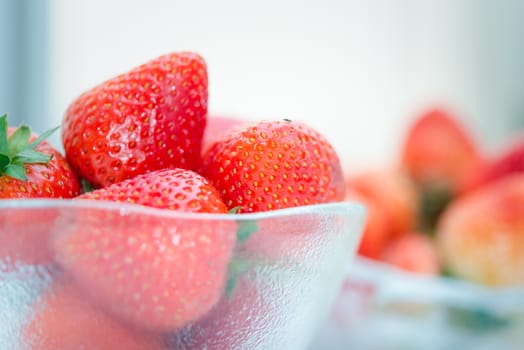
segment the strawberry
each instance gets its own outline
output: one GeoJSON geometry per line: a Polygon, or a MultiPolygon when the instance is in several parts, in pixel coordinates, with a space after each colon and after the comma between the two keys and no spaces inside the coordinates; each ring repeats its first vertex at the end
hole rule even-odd
{"type": "Polygon", "coordinates": [[[442,109],[432,109],[419,116],[411,126],[406,136],[402,151],[402,157],[401,162],[416,181],[424,186],[433,186],[442,187],[454,194],[469,173],[483,161],[483,156],[465,126],[453,115],[442,109]]]}
{"type": "Polygon", "coordinates": [[[477,190],[455,199],[447,208],[440,219],[437,228],[437,239],[439,250],[447,270],[457,277],[483,284],[495,286],[509,286],[524,285],[524,174],[516,174],[485,185],[477,190]]]}
{"type": "Polygon", "coordinates": [[[51,286],[34,304],[28,321],[23,326],[21,333],[21,341],[24,348],[35,350],[54,350],[59,349],[66,350],[81,349],[104,350],[118,349],[137,350],[161,350],[160,339],[155,339],[152,335],[139,333],[138,331],[121,324],[109,317],[86,302],[72,286],[62,282],[54,282],[51,286]]]}
{"type": "MultiPolygon", "coordinates": [[[[220,298],[224,289],[228,265],[236,241],[235,222],[222,219],[200,218],[194,216],[184,217],[168,211],[151,213],[140,211],[123,212],[119,210],[98,209],[92,208],[74,211],[64,217],[68,230],[55,236],[52,243],[57,260],[63,268],[92,299],[110,313],[138,327],[161,331],[174,330],[199,318],[210,310],[220,298]]],[[[132,203],[190,213],[228,213],[216,190],[201,176],[189,170],[181,169],[166,169],[145,174],[81,195],[77,200],[96,200],[132,203]]]]}
{"type": "Polygon", "coordinates": [[[384,251],[381,257],[382,261],[401,269],[412,272],[428,275],[438,275],[440,271],[440,265],[438,255],[435,247],[431,239],[426,235],[416,232],[409,232],[389,242],[384,251]]]}
{"type": "Polygon", "coordinates": [[[384,248],[389,240],[391,236],[390,226],[387,220],[387,215],[382,207],[376,202],[349,188],[346,192],[346,200],[351,201],[356,201],[364,205],[367,210],[366,222],[363,230],[361,239],[357,250],[358,254],[373,259],[378,260],[380,257],[384,248]]]}
{"type": "Polygon", "coordinates": [[[224,137],[234,128],[239,128],[246,123],[244,121],[235,117],[217,116],[209,115],[207,118],[207,122],[206,127],[204,133],[202,144],[202,154],[205,154],[210,147],[216,142],[224,137]]]}
{"type": "Polygon", "coordinates": [[[0,119],[0,199],[17,198],[35,198],[39,197],[56,198],[70,198],[79,194],[80,188],[78,179],[64,157],[53,147],[43,140],[55,130],[46,132],[39,136],[32,134],[28,126],[23,125],[18,128],[8,127],[7,116],[3,115],[0,119]]]}
{"type": "Polygon", "coordinates": [[[495,181],[510,175],[518,173],[524,173],[524,135],[521,135],[508,147],[504,149],[501,153],[497,154],[482,167],[481,167],[471,176],[470,181],[467,185],[465,191],[477,188],[492,181],[495,181]]]}
{"type": "Polygon", "coordinates": [[[418,204],[418,194],[416,186],[406,172],[399,168],[395,167],[386,167],[382,168],[373,168],[346,175],[346,184],[348,189],[356,191],[369,200],[375,202],[384,212],[384,220],[387,224],[390,237],[397,236],[416,227],[418,204]]]}
{"type": "Polygon", "coordinates": [[[344,200],[345,187],[339,158],[331,144],[319,133],[304,124],[285,119],[277,121],[263,121],[249,125],[240,130],[236,130],[220,141],[214,144],[204,155],[202,172],[218,190],[229,208],[239,207],[238,213],[265,211],[296,206],[344,200]]]}
{"type": "Polygon", "coordinates": [[[434,232],[436,223],[441,213],[452,199],[464,191],[464,187],[471,181],[471,175],[485,163],[484,156],[465,127],[456,116],[442,109],[431,109],[419,116],[411,125],[406,136],[402,151],[401,163],[418,185],[420,190],[419,217],[419,228],[430,233],[434,232]]]}
{"type": "MultiPolygon", "coordinates": [[[[79,194],[80,188],[78,179],[63,156],[54,148],[43,140],[53,132],[53,129],[39,136],[32,134],[28,126],[23,125],[17,128],[7,126],[7,115],[0,117],[0,199],[15,199],[45,197],[58,198],[70,198],[79,194]]],[[[44,264],[51,261],[47,248],[48,230],[57,214],[51,209],[35,209],[28,213],[19,208],[8,208],[6,203],[0,212],[0,265],[6,266],[11,269],[13,263],[36,264],[44,264]]]]}
{"type": "Polygon", "coordinates": [[[78,173],[95,187],[102,187],[141,174],[160,169],[177,167],[189,169],[197,169],[200,158],[202,138],[206,121],[208,89],[207,69],[204,60],[197,54],[186,52],[168,54],[152,60],[123,74],[106,81],[84,93],[71,103],[64,116],[62,137],[67,158],[78,173]]]}

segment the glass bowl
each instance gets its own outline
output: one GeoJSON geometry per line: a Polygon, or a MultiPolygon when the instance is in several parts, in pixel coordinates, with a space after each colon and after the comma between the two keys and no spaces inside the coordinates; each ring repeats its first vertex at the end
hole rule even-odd
{"type": "MultiPolygon", "coordinates": [[[[63,200],[36,200],[0,200],[0,348],[4,350],[19,349],[152,349],[305,349],[329,314],[330,307],[342,285],[347,263],[354,255],[366,214],[365,208],[359,204],[347,202],[306,206],[254,214],[193,214],[106,202],[63,200]],[[59,263],[52,242],[81,232],[95,235],[100,232],[135,235],[153,235],[165,229],[177,236],[176,241],[184,240],[184,230],[188,227],[206,237],[236,236],[219,299],[207,312],[175,329],[152,330],[139,327],[96,298],[99,294],[108,292],[71,273],[59,263]]],[[[115,289],[128,287],[125,280],[114,285],[115,289]]],[[[121,264],[128,262],[123,254],[121,264]]],[[[177,294],[176,288],[169,293],[177,294]]]]}
{"type": "Polygon", "coordinates": [[[493,288],[446,277],[433,277],[414,274],[358,256],[347,268],[344,282],[327,322],[321,329],[311,349],[379,349],[383,350],[396,349],[475,349],[485,350],[498,349],[513,350],[522,349],[524,345],[524,288],[493,288]]]}

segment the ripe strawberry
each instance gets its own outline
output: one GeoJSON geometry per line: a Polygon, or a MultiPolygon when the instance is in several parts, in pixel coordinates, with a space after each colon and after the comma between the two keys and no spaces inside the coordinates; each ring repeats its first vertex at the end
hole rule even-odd
{"type": "Polygon", "coordinates": [[[440,266],[437,252],[431,239],[426,235],[415,232],[411,232],[403,235],[388,243],[382,255],[381,260],[386,263],[390,264],[404,270],[417,273],[429,275],[437,275],[440,271],[440,266]]]}
{"type": "MultiPolygon", "coordinates": [[[[68,198],[78,195],[80,188],[78,179],[62,155],[44,140],[53,130],[38,136],[31,133],[29,127],[23,125],[18,128],[8,127],[6,114],[0,118],[0,199],[16,199],[41,197],[68,198]]],[[[8,208],[7,202],[0,212],[0,264],[11,269],[14,263],[36,264],[51,262],[47,248],[48,231],[55,217],[54,210],[42,208],[35,209],[28,213],[19,208],[8,208]]]]}
{"type": "Polygon", "coordinates": [[[0,199],[17,198],[34,198],[38,197],[59,198],[70,198],[79,194],[80,188],[78,179],[63,156],[43,139],[48,136],[55,130],[51,130],[39,136],[33,135],[28,127],[23,125],[18,128],[8,127],[7,122],[7,116],[3,115],[0,119],[0,199]]]}
{"type": "Polygon", "coordinates": [[[435,186],[454,193],[461,187],[464,180],[483,160],[481,153],[468,132],[455,116],[442,109],[434,109],[426,112],[416,119],[409,129],[403,146],[401,162],[416,181],[424,186],[435,186]]]}
{"type": "Polygon", "coordinates": [[[161,350],[160,339],[156,339],[151,335],[141,334],[136,330],[122,325],[95,308],[84,300],[80,294],[69,285],[62,282],[55,282],[36,302],[33,306],[29,321],[23,327],[21,333],[22,347],[34,350],[52,350],[61,349],[66,350],[81,349],[104,350],[120,349],[137,350],[161,350]]]}
{"type": "Polygon", "coordinates": [[[516,174],[486,185],[453,201],[444,213],[438,224],[437,239],[439,249],[446,267],[453,275],[472,281],[488,285],[501,286],[509,286],[524,285],[524,174],[516,174]]]}
{"type": "MultiPolygon", "coordinates": [[[[215,305],[224,290],[228,264],[236,241],[235,222],[222,219],[200,218],[196,216],[187,217],[159,211],[154,213],[88,208],[74,212],[65,218],[69,230],[56,235],[52,243],[58,262],[93,300],[109,312],[139,327],[163,331],[176,329],[201,317],[215,305]]],[[[167,169],[144,174],[80,196],[79,200],[97,200],[132,203],[193,213],[228,213],[218,193],[203,177],[189,170],[177,169],[167,169]]]]}
{"type": "Polygon", "coordinates": [[[238,128],[247,122],[240,119],[232,117],[216,116],[209,115],[207,118],[207,122],[206,127],[204,133],[202,144],[202,154],[205,154],[210,147],[225,136],[234,128],[238,128]]]}
{"type": "Polygon", "coordinates": [[[144,173],[165,168],[179,167],[189,169],[196,169],[200,159],[202,137],[206,123],[208,84],[207,72],[204,60],[195,53],[181,52],[161,56],[130,71],[104,82],[79,96],[67,109],[63,123],[63,142],[67,158],[78,173],[95,187],[105,186],[144,173]]]}
{"type": "Polygon", "coordinates": [[[327,140],[316,131],[306,125],[285,119],[280,121],[264,121],[249,125],[241,130],[237,130],[212,146],[204,156],[202,172],[218,190],[229,208],[239,207],[238,213],[263,211],[312,204],[344,200],[345,187],[340,162],[335,150],[327,140]]]}

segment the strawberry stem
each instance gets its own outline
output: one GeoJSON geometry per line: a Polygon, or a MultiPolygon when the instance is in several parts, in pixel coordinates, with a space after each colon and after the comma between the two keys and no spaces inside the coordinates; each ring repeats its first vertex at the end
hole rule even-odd
{"type": "Polygon", "coordinates": [[[0,116],[0,175],[4,174],[19,180],[27,180],[25,164],[46,164],[51,160],[52,155],[47,154],[35,151],[35,148],[54,132],[59,128],[57,127],[43,133],[30,143],[31,131],[29,127],[25,125],[21,125],[8,137],[8,131],[7,114],[0,116]]]}
{"type": "Polygon", "coordinates": [[[258,226],[256,222],[251,220],[249,220],[240,222],[237,230],[237,240],[239,243],[243,243],[249,239],[253,233],[257,232],[258,230],[258,226]]]}
{"type": "MultiPolygon", "coordinates": [[[[256,222],[251,220],[247,220],[245,221],[237,221],[238,225],[239,225],[237,231],[237,239],[238,243],[243,243],[248,240],[251,235],[257,231],[258,231],[258,226],[256,222]]],[[[241,206],[238,206],[231,208],[228,213],[231,214],[237,214],[238,212],[242,207],[241,206]]]]}
{"type": "MultiPolygon", "coordinates": [[[[254,265],[253,259],[249,258],[248,259],[235,256],[230,262],[228,266],[228,277],[226,285],[226,294],[229,298],[232,296],[237,284],[239,277],[251,269],[254,265]]],[[[252,234],[258,231],[259,228],[257,222],[252,220],[241,221],[237,220],[238,225],[237,232],[237,249],[240,243],[241,244],[247,241],[252,234]]],[[[228,212],[231,214],[235,214],[240,207],[234,207],[228,212]]]]}

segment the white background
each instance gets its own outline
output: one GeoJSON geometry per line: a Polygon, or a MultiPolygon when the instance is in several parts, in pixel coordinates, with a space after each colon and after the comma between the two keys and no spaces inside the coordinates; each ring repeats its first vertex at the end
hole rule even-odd
{"type": "Polygon", "coordinates": [[[523,106],[522,59],[523,46],[513,39],[520,17],[514,7],[522,8],[517,1],[508,1],[503,5],[487,1],[426,0],[397,0],[249,1],[235,0],[151,1],[55,0],[50,2],[50,113],[54,125],[60,121],[68,104],[85,89],[159,55],[172,51],[191,50],[199,52],[207,61],[210,80],[210,113],[253,119],[286,117],[307,122],[325,134],[336,147],[346,168],[358,167],[364,164],[381,164],[395,160],[406,125],[420,110],[438,103],[452,107],[485,145],[496,144],[523,106]]]}

